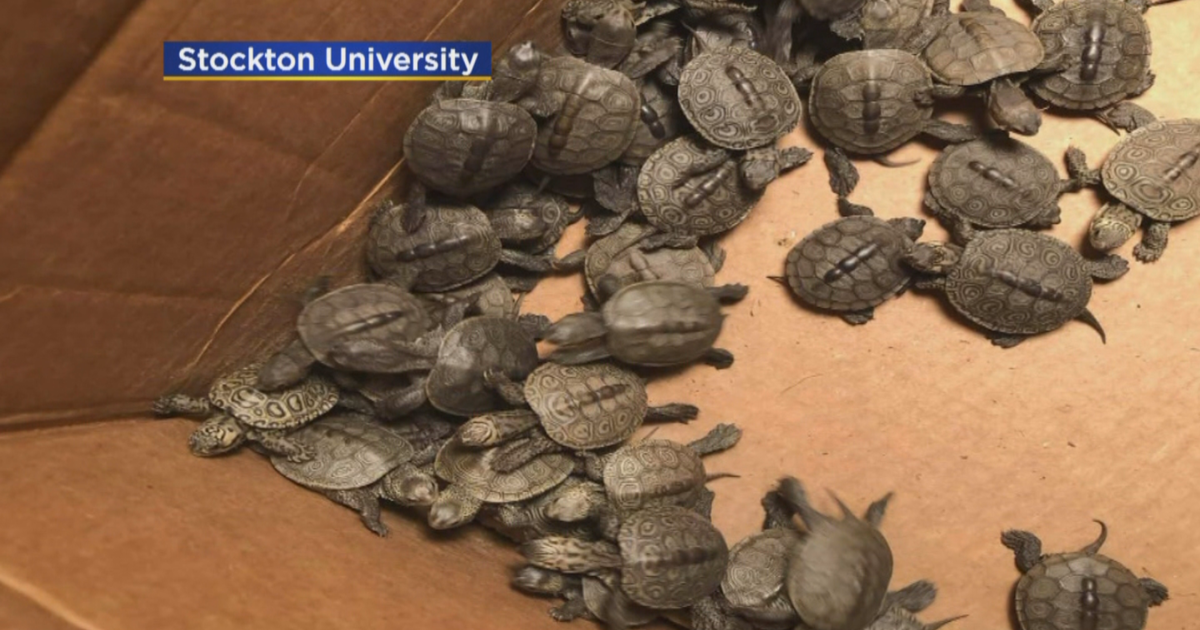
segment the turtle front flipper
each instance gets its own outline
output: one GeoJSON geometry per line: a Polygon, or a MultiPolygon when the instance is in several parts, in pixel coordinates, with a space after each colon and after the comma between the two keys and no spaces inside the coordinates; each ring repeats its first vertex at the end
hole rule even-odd
{"type": "Polygon", "coordinates": [[[1144,263],[1156,262],[1162,255],[1167,245],[1170,226],[1168,222],[1148,220],[1143,235],[1142,241],[1134,247],[1133,253],[1135,258],[1144,263]]]}
{"type": "Polygon", "coordinates": [[[430,507],[427,520],[430,527],[437,530],[451,529],[465,525],[473,520],[478,513],[483,504],[481,499],[471,494],[461,486],[451,485],[440,492],[437,498],[430,507]]]}
{"type": "Polygon", "coordinates": [[[859,172],[851,160],[843,150],[835,147],[826,151],[824,155],[824,161],[829,174],[829,182],[831,190],[840,198],[846,197],[851,194],[858,184],[860,177],[859,172]]]}
{"type": "Polygon", "coordinates": [[[1061,209],[1057,204],[1051,203],[1039,214],[1028,221],[1027,226],[1031,228],[1049,228],[1061,222],[1061,209]]]}
{"type": "Polygon", "coordinates": [[[771,490],[764,495],[760,502],[764,511],[764,519],[762,527],[763,531],[783,527],[795,529],[793,518],[796,514],[788,502],[782,496],[778,490],[771,490]]]}
{"type": "Polygon", "coordinates": [[[680,403],[666,404],[668,405],[652,406],[648,408],[644,421],[647,422],[673,422],[686,423],[696,418],[699,412],[699,408],[693,405],[680,403]]]}
{"type": "Polygon", "coordinates": [[[849,311],[840,313],[841,318],[848,323],[854,325],[862,325],[871,321],[874,317],[874,307],[854,311],[849,311]]]}
{"type": "Polygon", "coordinates": [[[1120,278],[1128,272],[1129,268],[1129,264],[1127,260],[1118,255],[1113,254],[1094,261],[1089,261],[1089,271],[1091,276],[1097,280],[1114,280],[1120,278]]]}
{"type": "Polygon", "coordinates": [[[864,515],[864,520],[876,528],[880,526],[885,515],[889,503],[893,495],[890,491],[884,496],[869,505],[864,515]]]}
{"type": "Polygon", "coordinates": [[[389,532],[388,527],[381,522],[381,510],[378,499],[371,491],[362,488],[345,490],[330,490],[322,492],[326,497],[337,503],[350,508],[358,512],[363,523],[369,530],[381,537],[386,537],[389,532]]]}
{"type": "Polygon", "coordinates": [[[284,431],[252,430],[246,433],[247,439],[257,443],[270,454],[281,456],[293,463],[301,463],[311,461],[317,454],[312,447],[292,439],[284,431]]]}
{"type": "Polygon", "coordinates": [[[794,477],[788,476],[781,479],[778,486],[778,492],[780,496],[802,520],[811,531],[818,523],[827,523],[831,521],[829,517],[815,509],[808,500],[806,491],[800,481],[794,477]]]}
{"type": "Polygon", "coordinates": [[[1017,566],[1022,573],[1026,573],[1039,563],[1042,557],[1042,544],[1039,538],[1033,533],[1022,530],[1005,530],[1001,536],[1002,544],[1014,552],[1017,566]]]}
{"type": "Polygon", "coordinates": [[[1168,588],[1160,582],[1150,578],[1143,577],[1138,579],[1143,588],[1150,597],[1150,605],[1154,606],[1162,604],[1169,596],[1168,588]]]}
{"type": "Polygon", "coordinates": [[[587,573],[606,568],[619,568],[622,564],[619,548],[613,543],[605,541],[586,541],[576,538],[561,536],[549,536],[524,543],[518,551],[534,566],[571,574],[587,573]]]}
{"type": "Polygon", "coordinates": [[[738,443],[742,436],[742,430],[734,424],[722,423],[716,426],[703,437],[689,443],[686,445],[701,457],[730,449],[738,443]]]}
{"type": "Polygon", "coordinates": [[[544,432],[539,430],[531,433],[525,438],[509,442],[498,448],[495,456],[491,462],[491,469],[498,473],[511,473],[519,469],[540,456],[546,454],[567,451],[565,447],[550,439],[544,432]]]}
{"type": "Polygon", "coordinates": [[[690,249],[698,245],[699,239],[696,235],[692,235],[672,232],[658,232],[648,236],[639,242],[637,246],[640,249],[647,252],[665,248],[676,249],[690,249]]]}
{"type": "Polygon", "coordinates": [[[179,415],[204,417],[210,415],[213,410],[210,401],[206,398],[199,398],[181,394],[171,394],[159,398],[152,405],[153,412],[160,417],[170,417],[179,415]]]}
{"type": "Polygon", "coordinates": [[[552,324],[551,320],[546,316],[541,314],[527,313],[517,317],[517,322],[521,327],[523,331],[536,341],[543,340],[552,324]]]}
{"type": "Polygon", "coordinates": [[[925,122],[922,132],[927,135],[947,143],[956,144],[978,139],[980,135],[980,131],[971,126],[954,123],[936,119],[930,119],[925,122]]]}
{"type": "Polygon", "coordinates": [[[710,287],[705,290],[722,304],[731,304],[739,302],[747,296],[749,290],[749,286],[734,283],[710,287]]]}
{"type": "Polygon", "coordinates": [[[747,621],[727,610],[721,601],[722,597],[719,591],[701,600],[691,607],[690,611],[691,627],[695,630],[750,630],[753,626],[747,621]]]}
{"type": "Polygon", "coordinates": [[[925,580],[918,580],[896,591],[888,592],[880,609],[885,611],[894,607],[899,607],[911,613],[918,613],[932,605],[936,598],[937,592],[936,586],[932,582],[925,580]]]}
{"type": "Polygon", "coordinates": [[[1098,169],[1092,169],[1088,167],[1086,154],[1079,147],[1071,146],[1066,151],[1064,157],[1069,177],[1064,187],[1068,190],[1074,190],[1091,185],[1098,185],[1102,183],[1101,174],[1098,169]]]}

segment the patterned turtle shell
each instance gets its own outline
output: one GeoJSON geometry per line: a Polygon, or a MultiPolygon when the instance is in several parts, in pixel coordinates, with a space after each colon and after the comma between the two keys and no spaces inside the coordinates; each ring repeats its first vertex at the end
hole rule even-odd
{"type": "Polygon", "coordinates": [[[404,136],[404,154],[409,167],[424,184],[437,191],[460,198],[484,192],[517,176],[529,161],[533,153],[537,130],[536,122],[528,112],[516,105],[472,99],[452,99],[434,103],[418,114],[404,136]]]}
{"type": "Polygon", "coordinates": [[[683,68],[678,88],[679,102],[688,120],[705,139],[717,146],[735,150],[744,150],[771,144],[795,128],[800,118],[801,102],[793,84],[784,71],[773,61],[759,52],[734,45],[698,55],[683,68]]]}
{"type": "Polygon", "coordinates": [[[551,439],[571,449],[584,450],[601,448],[624,442],[641,426],[648,409],[647,393],[641,378],[633,372],[610,363],[595,363],[571,366],[548,362],[534,370],[525,381],[524,391],[528,404],[540,418],[543,428],[551,439]]]}
{"type": "Polygon", "coordinates": [[[906,143],[920,133],[932,115],[932,107],[921,100],[933,88],[929,71],[920,58],[900,50],[868,50],[843,53],[827,61],[814,78],[809,97],[810,118],[820,134],[837,146],[854,153],[869,155],[885,153],[906,143]]]}
{"type": "Polygon", "coordinates": [[[612,506],[622,513],[635,511],[649,506],[668,505],[691,507],[698,500],[707,478],[705,468],[699,455],[687,446],[666,440],[645,440],[624,447],[613,453],[605,464],[603,478],[606,493],[612,506]]]}
{"type": "Polygon", "coordinates": [[[689,284],[666,281],[650,281],[629,285],[616,293],[603,305],[602,312],[607,331],[607,347],[612,355],[622,361],[638,365],[665,366],[687,363],[697,360],[705,355],[719,336],[723,326],[724,316],[716,299],[703,289],[689,284]]]}
{"type": "Polygon", "coordinates": [[[775,528],[754,534],[737,543],[731,550],[727,569],[721,584],[722,591],[729,603],[736,608],[758,608],[771,605],[785,591],[785,575],[787,571],[787,560],[793,547],[801,541],[801,534],[789,528],[775,528]]]}
{"type": "Polygon", "coordinates": [[[968,243],[958,263],[947,275],[946,292],[952,305],[967,318],[987,329],[1010,334],[1037,334],[1056,329],[1081,314],[1089,301],[1092,289],[1092,279],[1086,261],[1069,245],[1048,235],[1015,229],[982,232],[968,243]]]}
{"type": "Polygon", "coordinates": [[[291,433],[289,437],[311,448],[315,454],[314,459],[301,463],[294,463],[276,455],[270,459],[274,468],[284,476],[305,487],[326,490],[341,490],[361,488],[376,482],[398,466],[411,460],[416,451],[410,442],[389,428],[372,420],[368,415],[351,413],[340,413],[324,417],[291,433]]]}
{"type": "Polygon", "coordinates": [[[638,178],[638,197],[641,210],[651,224],[663,231],[698,236],[714,235],[730,230],[744,220],[763,194],[744,185],[739,174],[739,162],[732,154],[693,135],[678,138],[660,148],[643,165],[638,178]]]}
{"type": "Polygon", "coordinates": [[[456,436],[445,443],[436,457],[434,467],[438,477],[461,488],[486,503],[502,503],[520,501],[539,495],[555,487],[569,477],[574,468],[574,461],[570,455],[561,453],[541,455],[510,473],[498,473],[492,469],[491,461],[499,451],[495,448],[480,449],[464,447],[456,436]]]}
{"type": "Polygon", "coordinates": [[[1104,185],[1111,194],[1138,211],[1157,221],[1181,221],[1200,214],[1200,170],[1196,167],[1200,152],[1200,119],[1178,119],[1154,122],[1136,130],[1116,145],[1107,158],[1102,169],[1104,185]]]}
{"type": "Polygon", "coordinates": [[[964,86],[977,85],[999,77],[1031,70],[1041,63],[1045,55],[1042,42],[1028,27],[999,13],[965,12],[950,16],[940,33],[924,50],[923,55],[933,75],[942,82],[964,86]]]}
{"type": "MultiPolygon", "coordinates": [[[[386,345],[390,341],[412,341],[432,328],[433,324],[421,302],[405,290],[384,284],[358,284],[341,288],[324,295],[305,306],[298,319],[299,335],[313,356],[323,363],[330,364],[330,352],[337,346],[353,345],[358,342],[386,345]]],[[[371,371],[371,366],[350,364],[343,360],[338,362],[336,367],[347,370],[371,371]]],[[[356,353],[347,353],[346,358],[352,361],[356,353]]]]}
{"type": "Polygon", "coordinates": [[[464,204],[445,204],[428,207],[426,217],[419,229],[410,234],[402,228],[405,206],[397,205],[384,209],[373,220],[368,236],[367,258],[371,267],[380,277],[413,276],[411,290],[423,292],[443,291],[464,285],[484,276],[494,268],[500,257],[501,245],[485,214],[476,207],[464,204]]]}
{"type": "Polygon", "coordinates": [[[1053,163],[1040,152],[1027,144],[1009,137],[989,137],[949,146],[933,163],[928,177],[930,193],[942,208],[967,220],[970,224],[990,228],[1016,227],[1030,221],[1055,204],[1060,190],[1058,173],[1053,163]]]}
{"type": "Polygon", "coordinates": [[[536,344],[515,320],[495,317],[473,317],[460,322],[449,331],[442,341],[436,363],[426,383],[426,390],[430,403],[443,412],[461,416],[474,416],[501,407],[502,400],[484,381],[483,374],[490,369],[498,369],[511,379],[520,382],[539,365],[536,344]]]}
{"type": "Polygon", "coordinates": [[[663,609],[683,608],[694,604],[718,589],[728,561],[728,548],[724,537],[710,522],[691,510],[673,506],[661,506],[638,511],[625,517],[622,522],[618,538],[623,563],[621,569],[621,588],[631,600],[648,608],[663,609]]]}
{"type": "Polygon", "coordinates": [[[209,392],[210,401],[242,423],[255,428],[270,430],[295,428],[310,422],[324,414],[335,406],[339,398],[339,392],[333,383],[321,376],[312,376],[295,386],[271,392],[263,392],[256,387],[261,363],[253,363],[217,378],[209,392]]]}
{"type": "Polygon", "coordinates": [[[785,274],[788,285],[799,298],[815,307],[837,311],[858,311],[878,305],[905,289],[913,276],[901,259],[913,245],[912,241],[898,229],[883,220],[866,216],[854,216],[836,220],[821,227],[797,243],[787,256],[785,274]]]}
{"type": "Polygon", "coordinates": [[[1073,552],[1049,555],[1021,577],[1016,586],[1016,610],[1018,619],[1023,630],[1083,630],[1085,589],[1095,594],[1096,618],[1093,628],[1111,630],[1140,630],[1145,627],[1150,598],[1134,573],[1118,562],[1103,555],[1073,552]],[[1092,581],[1085,586],[1086,579],[1092,581]]]}

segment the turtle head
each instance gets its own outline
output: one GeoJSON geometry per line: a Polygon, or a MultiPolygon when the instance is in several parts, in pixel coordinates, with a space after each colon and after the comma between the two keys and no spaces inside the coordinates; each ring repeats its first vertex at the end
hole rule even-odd
{"type": "Polygon", "coordinates": [[[532,41],[526,41],[512,47],[499,61],[494,69],[491,85],[491,100],[499,102],[512,102],[524,96],[535,85],[544,55],[535,47],[532,41]]]}
{"type": "Polygon", "coordinates": [[[565,576],[561,573],[528,565],[520,568],[513,574],[512,585],[517,589],[527,593],[553,595],[559,593],[564,589],[565,576]]]}
{"type": "Polygon", "coordinates": [[[546,507],[546,514],[549,518],[562,522],[573,523],[585,520],[591,516],[595,508],[598,507],[597,494],[590,484],[583,483],[564,490],[546,507]]]}
{"type": "Polygon", "coordinates": [[[440,494],[431,504],[427,519],[430,527],[437,530],[443,530],[455,528],[466,524],[471,521],[478,512],[479,503],[471,501],[466,495],[451,490],[440,494]]]}
{"type": "Polygon", "coordinates": [[[197,456],[206,457],[221,455],[232,451],[241,445],[245,440],[246,436],[244,430],[239,426],[234,418],[224,415],[218,415],[202,423],[192,434],[189,439],[189,446],[192,453],[197,456]]]}
{"type": "Polygon", "coordinates": [[[437,501],[439,489],[436,481],[432,476],[414,470],[408,474],[400,473],[393,473],[384,478],[383,491],[385,497],[403,506],[430,506],[437,501]]]}
{"type": "Polygon", "coordinates": [[[911,240],[915,241],[920,238],[923,233],[926,222],[921,219],[911,217],[895,218],[888,221],[892,226],[911,240]]]}
{"type": "Polygon", "coordinates": [[[962,253],[962,249],[949,243],[929,242],[915,244],[912,249],[904,255],[904,262],[918,272],[936,275],[944,275],[957,264],[962,253]]]}
{"type": "Polygon", "coordinates": [[[1109,203],[1102,207],[1093,219],[1089,228],[1089,241],[1092,247],[1100,251],[1110,251],[1120,246],[1130,239],[1141,224],[1141,216],[1123,204],[1115,203],[1109,203]]]}

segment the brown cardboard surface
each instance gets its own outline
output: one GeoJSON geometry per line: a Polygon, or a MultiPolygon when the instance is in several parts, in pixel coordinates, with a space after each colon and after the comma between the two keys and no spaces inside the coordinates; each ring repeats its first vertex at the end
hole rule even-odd
{"type": "MultiPolygon", "coordinates": [[[[0,628],[323,628],[560,627],[543,614],[549,604],[509,592],[504,581],[513,552],[476,531],[441,540],[414,520],[391,514],[392,537],[382,542],[363,530],[352,513],[285,481],[249,452],[226,460],[199,460],[185,453],[189,423],[141,421],[12,433],[20,426],[134,414],[165,388],[202,386],[220,367],[272,348],[303,287],[319,272],[350,273],[358,265],[367,198],[393,187],[400,133],[428,88],[414,85],[162,84],[157,77],[162,38],[418,38],[508,36],[515,25],[547,35],[557,26],[556,2],[485,12],[482,3],[287,3],[208,2],[139,5],[9,163],[0,181],[0,327],[12,332],[0,352],[0,477],[0,628]]],[[[1172,599],[1149,615],[1151,630],[1191,630],[1200,614],[1200,522],[1195,512],[1200,466],[1200,335],[1196,326],[1200,229],[1193,221],[1174,228],[1165,257],[1095,291],[1090,305],[1110,335],[1106,346],[1081,322],[1007,350],[996,349],[929,295],[909,294],[878,309],[876,321],[858,328],[798,306],[771,280],[795,240],[836,216],[819,159],[774,184],[748,221],[722,240],[730,255],[720,280],[751,285],[748,300],[731,308],[720,343],[738,356],[730,371],[696,367],[666,375],[651,386],[652,400],[695,402],[703,411],[694,425],[662,427],[659,436],[691,438],[720,421],[738,421],[747,431],[738,449],[709,459],[709,469],[741,475],[716,481],[715,519],[732,544],[760,522],[758,499],[781,473],[796,474],[818,492],[828,487],[859,509],[889,490],[897,493],[883,527],[896,555],[895,585],[926,577],[942,587],[929,619],[966,613],[960,628],[1008,629],[1009,588],[1019,575],[997,537],[1003,528],[1020,527],[1041,533],[1048,550],[1074,549],[1094,539],[1097,517],[1112,528],[1104,551],[1172,587],[1172,599]]],[[[1182,1],[1150,10],[1158,84],[1138,101],[1165,118],[1195,115],[1200,56],[1193,47],[1200,6],[1182,1]]],[[[925,215],[929,239],[946,233],[920,209],[920,198],[933,149],[916,143],[896,153],[922,162],[899,170],[862,162],[863,182],[853,197],[884,216],[925,215]]],[[[1118,136],[1090,119],[1050,116],[1032,144],[1057,159],[1070,142],[1083,147],[1096,164],[1118,136]]],[[[577,309],[581,281],[573,276],[545,282],[525,305],[555,317],[577,309]]],[[[1063,222],[1051,232],[1078,245],[1100,198],[1087,192],[1063,198],[1063,222]]],[[[784,143],[818,147],[802,128],[784,143]]]]}

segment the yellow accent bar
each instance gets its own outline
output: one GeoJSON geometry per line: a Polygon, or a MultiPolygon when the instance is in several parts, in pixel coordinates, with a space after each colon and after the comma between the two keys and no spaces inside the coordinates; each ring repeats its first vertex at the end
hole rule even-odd
{"type": "Polygon", "coordinates": [[[471,81],[486,81],[491,80],[491,76],[475,77],[449,76],[419,76],[405,77],[385,76],[381,77],[361,76],[297,76],[230,77],[186,76],[163,76],[164,81],[450,81],[454,80],[471,81]]]}

